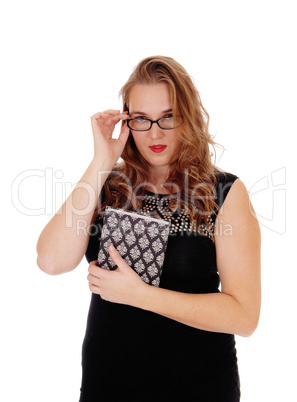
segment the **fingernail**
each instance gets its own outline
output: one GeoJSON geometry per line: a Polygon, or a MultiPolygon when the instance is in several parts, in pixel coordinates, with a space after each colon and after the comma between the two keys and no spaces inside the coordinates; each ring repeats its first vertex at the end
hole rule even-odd
{"type": "Polygon", "coordinates": [[[110,251],[114,251],[115,249],[116,248],[112,245],[110,245],[109,248],[110,251]]]}

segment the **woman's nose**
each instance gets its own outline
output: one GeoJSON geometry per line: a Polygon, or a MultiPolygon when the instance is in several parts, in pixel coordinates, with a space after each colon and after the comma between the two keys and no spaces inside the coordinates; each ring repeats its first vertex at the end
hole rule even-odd
{"type": "Polygon", "coordinates": [[[163,130],[157,125],[159,124],[154,123],[151,128],[148,132],[150,136],[152,139],[156,139],[162,137],[163,133],[163,130]]]}

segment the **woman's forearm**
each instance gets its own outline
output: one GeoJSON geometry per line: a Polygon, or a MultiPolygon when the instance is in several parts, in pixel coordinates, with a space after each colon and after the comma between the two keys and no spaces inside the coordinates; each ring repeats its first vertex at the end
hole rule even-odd
{"type": "Polygon", "coordinates": [[[112,167],[109,161],[103,161],[99,162],[94,159],[90,164],[82,177],[72,192],[59,210],[45,227],[40,236],[37,245],[37,252],[38,254],[37,263],[41,270],[52,275],[59,274],[73,270],[80,262],[86,250],[90,233],[90,226],[102,187],[112,167]]]}
{"type": "Polygon", "coordinates": [[[243,336],[248,336],[252,334],[257,326],[258,318],[257,311],[253,314],[248,314],[240,303],[233,296],[222,293],[200,294],[190,294],[177,292],[152,286],[147,286],[146,293],[141,295],[137,307],[154,312],[193,327],[207,331],[237,334],[243,336]]]}

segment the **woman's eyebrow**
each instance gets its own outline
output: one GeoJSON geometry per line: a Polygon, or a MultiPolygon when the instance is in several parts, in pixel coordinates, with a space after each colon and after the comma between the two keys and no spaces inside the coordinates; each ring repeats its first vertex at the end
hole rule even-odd
{"type": "Polygon", "coordinates": [[[138,114],[141,115],[145,115],[145,113],[140,111],[134,111],[129,113],[130,117],[132,115],[138,114]]]}
{"type": "MultiPolygon", "coordinates": [[[[130,117],[132,115],[146,115],[148,114],[142,111],[133,111],[129,113],[130,117]]],[[[159,113],[162,114],[160,115],[167,113],[172,112],[172,108],[165,110],[159,113]]]]}

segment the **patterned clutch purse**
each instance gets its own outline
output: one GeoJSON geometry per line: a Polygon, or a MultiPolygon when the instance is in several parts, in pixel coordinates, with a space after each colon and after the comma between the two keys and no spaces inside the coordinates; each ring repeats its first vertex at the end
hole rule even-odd
{"type": "Polygon", "coordinates": [[[159,286],[168,239],[170,223],[164,220],[147,216],[124,210],[110,207],[106,207],[104,217],[97,265],[102,268],[113,270],[117,268],[110,256],[108,251],[108,247],[113,244],[127,264],[137,272],[144,282],[154,286],[159,286]]]}

